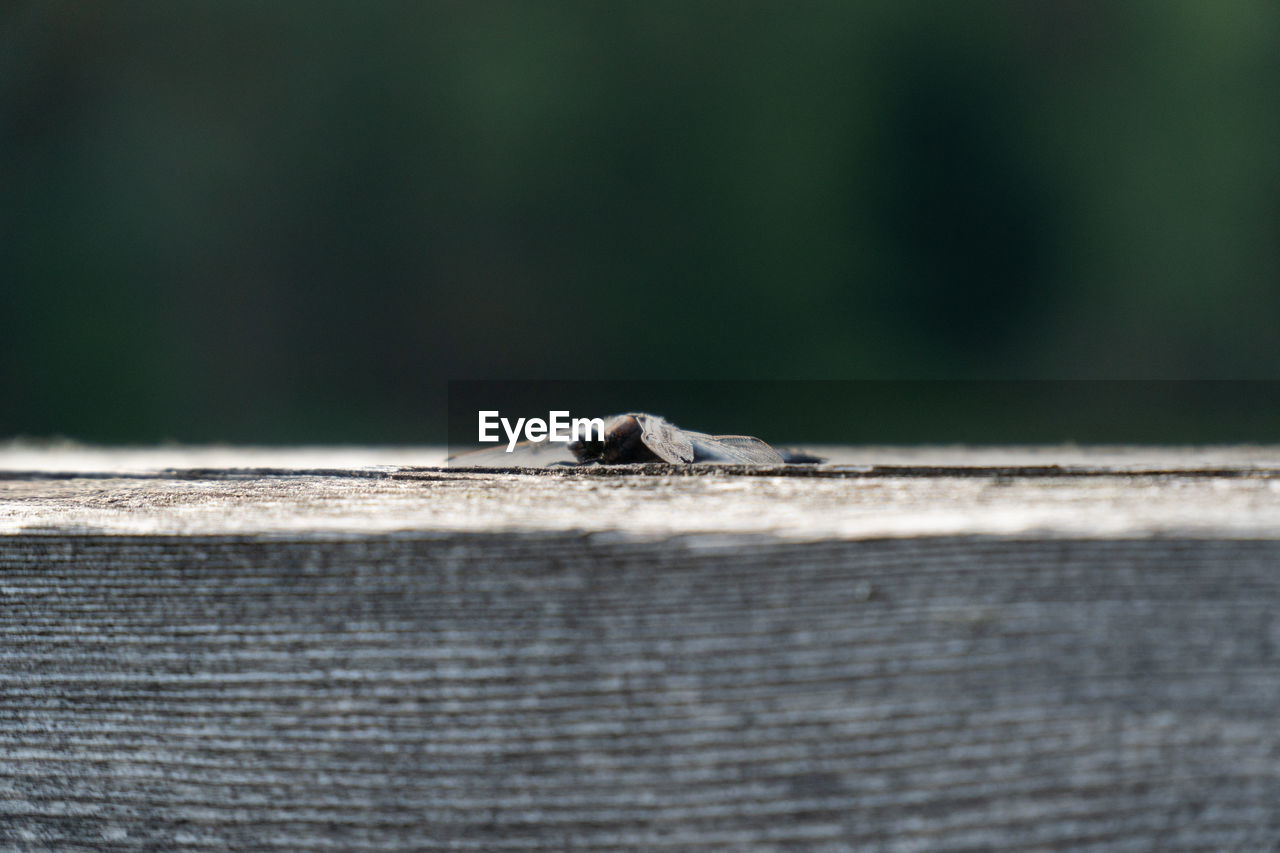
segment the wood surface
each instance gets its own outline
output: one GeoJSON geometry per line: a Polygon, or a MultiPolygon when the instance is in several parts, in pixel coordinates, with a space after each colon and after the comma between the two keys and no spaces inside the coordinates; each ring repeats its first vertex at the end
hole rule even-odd
{"type": "Polygon", "coordinates": [[[0,847],[22,850],[426,850],[707,849],[784,850],[1276,850],[1280,843],[1280,454],[1275,448],[827,448],[832,464],[782,469],[450,471],[438,449],[133,449],[8,445],[0,458],[0,847]]]}

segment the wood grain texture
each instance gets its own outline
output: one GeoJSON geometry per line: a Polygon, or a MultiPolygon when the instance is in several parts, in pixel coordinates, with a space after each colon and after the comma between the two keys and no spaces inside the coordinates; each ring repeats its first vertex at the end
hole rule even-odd
{"type": "Polygon", "coordinates": [[[460,850],[671,849],[832,850],[1268,850],[1280,847],[1280,495],[1267,465],[1219,460],[1217,473],[930,474],[827,472],[821,476],[472,474],[391,466],[330,473],[211,471],[77,477],[9,473],[0,489],[0,843],[10,849],[460,850]]]}

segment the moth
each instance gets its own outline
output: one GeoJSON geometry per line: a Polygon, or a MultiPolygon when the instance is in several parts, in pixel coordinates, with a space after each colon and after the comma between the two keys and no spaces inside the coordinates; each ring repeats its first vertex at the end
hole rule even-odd
{"type": "Polygon", "coordinates": [[[818,457],[799,451],[774,448],[756,437],[737,435],[713,435],[680,428],[660,416],[643,413],[627,413],[604,418],[604,436],[569,443],[521,442],[509,453],[503,448],[486,449],[451,457],[448,464],[463,467],[536,467],[597,464],[610,465],[656,462],[675,464],[711,463],[757,465],[778,465],[823,461],[818,457]]]}

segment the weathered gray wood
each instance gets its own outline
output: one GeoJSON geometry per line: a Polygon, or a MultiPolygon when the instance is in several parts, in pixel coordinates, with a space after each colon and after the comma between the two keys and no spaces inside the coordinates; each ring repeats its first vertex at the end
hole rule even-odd
{"type": "Polygon", "coordinates": [[[861,454],[841,467],[791,472],[483,473],[379,465],[337,471],[330,456],[265,472],[269,455],[217,468],[162,471],[156,464],[102,465],[72,477],[66,453],[22,451],[0,467],[0,719],[0,843],[15,849],[434,849],[1079,850],[1261,850],[1280,846],[1280,468],[1272,451],[963,452],[861,454]]]}

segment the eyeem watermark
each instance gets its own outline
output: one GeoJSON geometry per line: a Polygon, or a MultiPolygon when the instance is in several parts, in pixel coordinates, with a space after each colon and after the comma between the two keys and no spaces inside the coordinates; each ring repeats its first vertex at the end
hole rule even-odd
{"type": "Polygon", "coordinates": [[[546,420],[539,418],[517,418],[513,425],[509,419],[501,417],[498,410],[483,410],[478,412],[479,430],[479,442],[484,443],[494,443],[503,440],[495,432],[500,426],[505,431],[508,441],[506,452],[513,452],[523,430],[525,440],[535,442],[547,440],[555,442],[567,442],[585,440],[604,440],[604,424],[602,418],[571,418],[569,411],[550,411],[546,420]]]}

